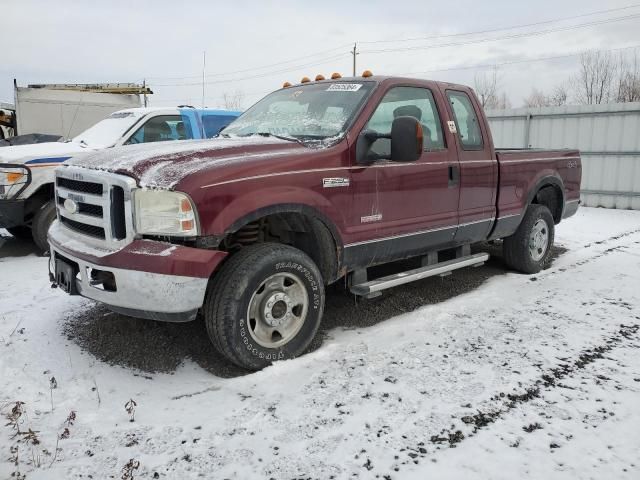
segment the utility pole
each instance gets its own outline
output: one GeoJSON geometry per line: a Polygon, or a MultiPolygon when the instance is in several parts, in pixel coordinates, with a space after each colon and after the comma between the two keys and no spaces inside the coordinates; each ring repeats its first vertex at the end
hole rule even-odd
{"type": "Polygon", "coordinates": [[[357,44],[355,43],[352,51],[350,52],[353,56],[353,75],[355,78],[356,74],[356,56],[360,54],[357,51],[357,44]]]}
{"type": "Polygon", "coordinates": [[[204,51],[203,54],[203,61],[202,82],[202,107],[204,110],[205,104],[205,81],[206,61],[206,51],[204,51]]]}
{"type": "Polygon", "coordinates": [[[146,79],[143,79],[143,91],[144,105],[145,109],[148,105],[147,94],[146,83],[146,79]]]}

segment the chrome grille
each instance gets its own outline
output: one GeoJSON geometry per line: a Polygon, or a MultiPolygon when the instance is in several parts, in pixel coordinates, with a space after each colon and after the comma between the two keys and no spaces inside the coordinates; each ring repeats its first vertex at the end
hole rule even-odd
{"type": "Polygon", "coordinates": [[[131,195],[136,186],[135,182],[131,177],[104,172],[69,166],[60,168],[56,172],[56,194],[58,218],[63,226],[82,236],[84,242],[97,246],[104,246],[115,249],[130,243],[134,239],[133,217],[131,195]],[[69,209],[65,207],[65,200],[71,200],[73,208],[69,209]]]}

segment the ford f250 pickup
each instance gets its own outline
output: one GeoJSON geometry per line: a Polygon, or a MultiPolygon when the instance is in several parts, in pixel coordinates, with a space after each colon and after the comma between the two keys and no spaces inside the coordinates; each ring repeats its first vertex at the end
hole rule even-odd
{"type": "Polygon", "coordinates": [[[347,78],[335,76],[331,80],[307,81],[272,92],[248,110],[214,140],[111,149],[91,154],[57,170],[55,198],[59,217],[50,230],[50,279],[64,291],[102,302],[116,312],[153,320],[190,321],[201,312],[214,347],[232,362],[249,369],[260,369],[276,360],[292,358],[303,353],[318,330],[325,304],[325,286],[343,278],[353,294],[368,297],[379,295],[382,290],[433,275],[443,275],[461,267],[482,265],[488,253],[471,253],[471,244],[502,238],[505,263],[515,270],[531,274],[539,271],[548,260],[556,223],[575,213],[579,205],[581,163],[578,150],[495,150],[486,118],[472,89],[461,85],[405,78],[367,76],[347,78]],[[373,266],[394,262],[383,269],[414,262],[414,267],[375,278],[373,266]]]}

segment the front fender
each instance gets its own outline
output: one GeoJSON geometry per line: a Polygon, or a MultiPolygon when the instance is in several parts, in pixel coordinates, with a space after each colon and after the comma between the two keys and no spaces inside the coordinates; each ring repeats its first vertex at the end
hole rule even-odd
{"type": "Polygon", "coordinates": [[[221,211],[207,218],[201,218],[201,226],[203,233],[213,235],[220,235],[236,231],[243,226],[263,216],[274,213],[297,212],[318,218],[332,231],[337,241],[341,242],[341,233],[338,225],[343,223],[343,215],[327,198],[312,190],[293,186],[275,186],[246,192],[234,198],[225,204],[221,211]],[[338,223],[331,219],[339,219],[338,223]]]}

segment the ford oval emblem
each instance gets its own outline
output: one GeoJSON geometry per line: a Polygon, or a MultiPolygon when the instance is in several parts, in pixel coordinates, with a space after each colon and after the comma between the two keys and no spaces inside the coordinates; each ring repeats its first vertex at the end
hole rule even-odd
{"type": "Polygon", "coordinates": [[[64,207],[66,211],[72,214],[74,214],[78,212],[78,205],[74,200],[70,199],[66,199],[64,202],[64,207]]]}

